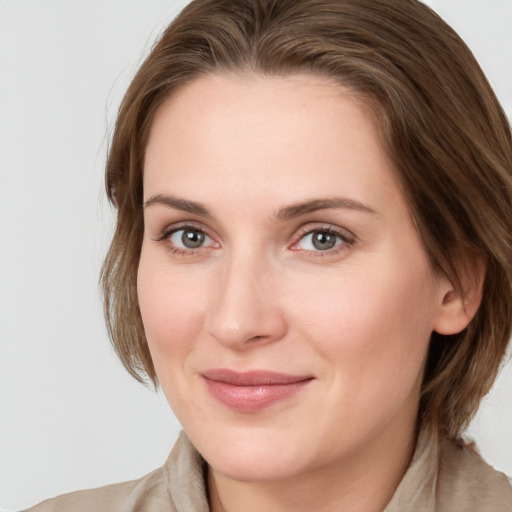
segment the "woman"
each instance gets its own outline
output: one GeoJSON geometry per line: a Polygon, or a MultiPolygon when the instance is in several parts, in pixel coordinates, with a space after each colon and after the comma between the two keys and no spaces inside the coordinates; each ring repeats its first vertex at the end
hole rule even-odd
{"type": "Polygon", "coordinates": [[[32,510],[147,510],[162,511],[305,510],[404,511],[511,510],[512,490],[505,477],[485,464],[473,450],[457,440],[495,379],[511,333],[512,284],[512,141],[509,124],[483,74],[464,43],[430,9],[413,0],[195,0],[167,29],[131,83],[120,110],[106,168],[107,193],[118,210],[117,227],[104,267],[105,312],[113,343],[124,365],[135,378],[159,383],[185,430],[164,467],[140,480],[67,495],[44,503],[32,510]]]}

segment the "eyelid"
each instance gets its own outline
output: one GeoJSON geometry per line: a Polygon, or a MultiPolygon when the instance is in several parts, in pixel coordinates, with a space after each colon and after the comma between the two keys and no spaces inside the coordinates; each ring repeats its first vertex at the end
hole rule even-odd
{"type": "Polygon", "coordinates": [[[152,239],[157,242],[167,243],[170,249],[174,252],[180,254],[197,254],[205,250],[214,249],[220,247],[220,243],[216,239],[216,237],[211,234],[210,230],[200,223],[193,221],[183,221],[175,223],[169,224],[160,231],[160,234],[152,239]],[[195,249],[178,247],[170,241],[170,237],[175,233],[182,230],[188,230],[186,229],[195,230],[201,232],[213,242],[213,244],[196,248],[195,249]]]}
{"type": "Polygon", "coordinates": [[[315,225],[314,223],[308,223],[307,225],[303,226],[299,229],[294,237],[294,241],[290,247],[291,250],[309,252],[319,256],[336,253],[337,251],[344,250],[354,245],[358,238],[353,233],[346,229],[332,224],[320,223],[315,225]],[[330,249],[323,251],[320,250],[312,251],[305,250],[297,247],[300,241],[306,236],[316,232],[326,232],[331,233],[339,237],[344,242],[330,249]]]}
{"type": "MultiPolygon", "coordinates": [[[[293,242],[287,246],[291,251],[300,251],[303,253],[310,253],[315,256],[322,256],[333,255],[352,247],[358,238],[350,231],[345,228],[329,223],[315,223],[311,222],[304,225],[298,229],[293,237],[293,242]],[[331,233],[340,238],[342,242],[333,248],[325,250],[311,250],[303,249],[297,246],[304,237],[315,232],[326,232],[331,233]]],[[[220,248],[221,244],[218,241],[216,236],[212,234],[210,230],[201,223],[196,221],[181,221],[168,225],[161,230],[160,234],[153,238],[153,241],[167,243],[169,249],[176,253],[184,255],[196,255],[208,250],[220,248]],[[196,248],[186,248],[178,247],[170,242],[170,238],[172,234],[185,229],[190,229],[199,231],[205,234],[213,243],[209,245],[196,248]]]]}
{"type": "Polygon", "coordinates": [[[166,238],[174,232],[184,229],[191,229],[203,232],[204,234],[213,239],[214,238],[209,231],[205,226],[198,222],[194,221],[181,221],[175,222],[165,225],[163,228],[159,229],[159,234],[152,238],[156,241],[162,240],[166,238]]]}

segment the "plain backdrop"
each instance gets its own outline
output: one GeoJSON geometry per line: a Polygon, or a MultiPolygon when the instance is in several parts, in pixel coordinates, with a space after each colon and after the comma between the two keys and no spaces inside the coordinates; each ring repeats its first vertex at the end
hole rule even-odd
{"type": "MultiPolygon", "coordinates": [[[[98,281],[99,270],[112,228],[112,215],[103,191],[103,168],[108,138],[122,94],[158,34],[187,0],[0,0],[0,510],[19,510],[59,493],[140,477],[164,462],[180,428],[163,398],[132,380],[117,361],[104,330],[98,281]]],[[[475,53],[510,116],[512,112],[512,0],[432,0],[428,3],[456,28],[475,53]]],[[[512,476],[512,365],[507,363],[470,430],[487,460],[512,476]]]]}

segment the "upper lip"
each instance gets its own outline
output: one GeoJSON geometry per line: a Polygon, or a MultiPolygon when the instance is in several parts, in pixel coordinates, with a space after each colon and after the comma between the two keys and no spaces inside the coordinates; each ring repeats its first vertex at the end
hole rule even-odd
{"type": "Polygon", "coordinates": [[[253,370],[241,372],[222,368],[217,369],[212,369],[202,372],[203,377],[210,380],[237,386],[282,385],[295,383],[310,380],[314,377],[308,375],[294,375],[264,370],[253,370]]]}

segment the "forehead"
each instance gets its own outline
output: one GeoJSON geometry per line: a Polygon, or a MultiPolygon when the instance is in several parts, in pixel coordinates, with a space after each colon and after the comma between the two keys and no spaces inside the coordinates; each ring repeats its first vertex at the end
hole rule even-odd
{"type": "Polygon", "coordinates": [[[317,195],[342,194],[366,203],[376,191],[382,197],[400,195],[394,182],[392,165],[381,142],[374,113],[358,95],[326,78],[308,75],[277,77],[220,74],[200,77],[179,90],[161,106],[154,119],[145,155],[144,196],[171,191],[175,194],[193,193],[195,199],[205,202],[222,187],[228,197],[243,196],[246,201],[273,198],[277,201],[295,202],[317,195]]]}

